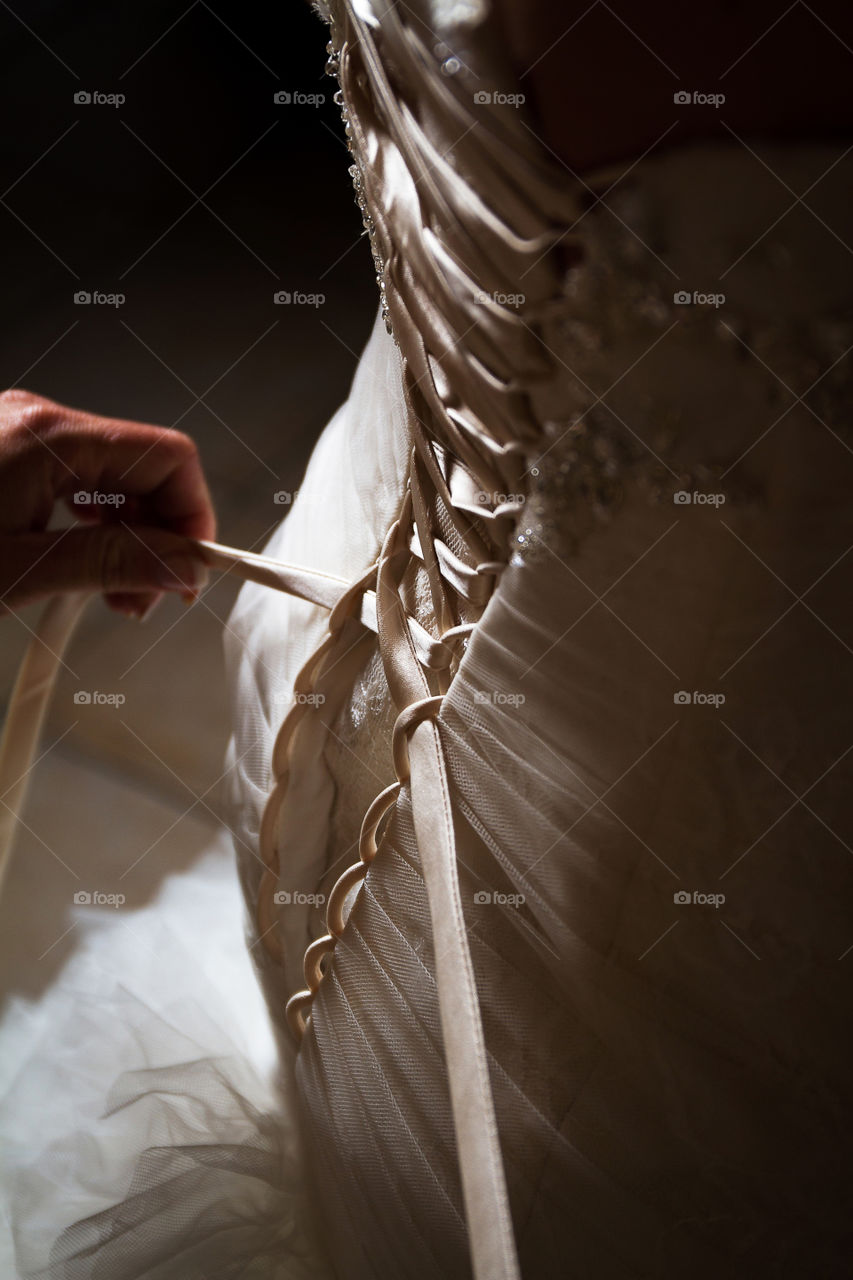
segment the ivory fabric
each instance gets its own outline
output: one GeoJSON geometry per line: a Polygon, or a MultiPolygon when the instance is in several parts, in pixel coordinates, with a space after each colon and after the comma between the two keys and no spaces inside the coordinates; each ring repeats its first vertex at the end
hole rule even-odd
{"type": "MultiPolygon", "coordinates": [[[[48,1266],[24,1274],[133,1277],[326,1275],[342,1278],[601,1277],[842,1275],[846,1257],[845,1155],[838,1141],[852,1102],[844,1052],[850,944],[850,606],[849,253],[838,239],[851,196],[851,173],[831,144],[761,147],[762,162],[735,141],[652,154],[622,173],[569,176],[543,149],[517,107],[475,97],[513,84],[482,4],[404,6],[364,0],[331,5],[331,46],[353,149],[354,179],[378,267],[381,309],[346,402],[320,439],[297,499],[264,555],[354,584],[332,610],[247,582],[225,630],[235,721],[229,760],[238,868],[252,924],[248,937],[281,1052],[282,1094],[273,1104],[230,1074],[208,1103],[196,1143],[173,1135],[151,1155],[135,1136],[122,1153],[133,1195],[64,1234],[48,1266]],[[780,218],[779,183],[801,193],[825,174],[818,218],[801,205],[780,218]],[[373,592],[377,631],[362,616],[373,592]]],[[[216,1073],[175,1061],[168,1106],[186,1120],[216,1073]]]]}
{"type": "MultiPolygon", "coordinates": [[[[416,553],[406,600],[434,630],[477,619],[436,716],[453,817],[460,880],[521,1274],[607,1276],[833,1273],[844,1254],[843,1182],[832,1139],[851,1101],[843,1067],[845,908],[851,887],[843,785],[849,727],[849,612],[825,593],[815,615],[788,606],[844,563],[849,529],[849,253],[804,209],[782,223],[773,171],[796,193],[838,166],[834,146],[764,148],[768,168],[738,144],[699,146],[642,160],[622,184],[612,171],[569,182],[510,111],[473,112],[478,85],[509,83],[487,40],[468,25],[444,41],[397,7],[333,6],[332,44],[391,335],[374,332],[365,360],[396,341],[403,359],[394,401],[406,405],[415,461],[398,478],[397,501],[408,522],[406,486],[432,536],[469,563],[504,562],[488,603],[434,585],[427,556],[416,553]],[[441,489],[449,459],[463,463],[472,488],[441,489]],[[832,778],[819,807],[797,799],[832,778]],[[819,879],[808,871],[804,840],[822,865],[819,879]],[[521,517],[498,514],[522,492],[521,517]]],[[[328,913],[307,913],[307,998],[300,964],[286,954],[276,973],[305,1027],[295,1065],[300,1104],[326,1241],[339,1275],[469,1276],[472,1209],[458,1172],[459,1132],[444,1067],[454,1036],[442,1014],[428,863],[431,839],[417,819],[415,778],[403,784],[340,937],[330,946],[328,913]],[[320,979],[314,948],[332,957],[320,979]]],[[[395,687],[395,649],[369,640],[360,671],[299,722],[330,725],[316,770],[333,780],[325,814],[290,779],[275,807],[277,884],[327,894],[358,843],[362,814],[390,785],[394,719],[415,691],[395,687]],[[306,877],[304,828],[326,820],[326,849],[306,877]]],[[[828,225],[841,226],[851,178],[844,166],[822,192],[828,225]]],[[[371,494],[372,476],[343,466],[337,498],[371,494]]],[[[354,393],[347,424],[358,455],[365,430],[354,393]]],[[[279,766],[298,760],[301,738],[287,735],[279,766]]],[[[293,918],[285,902],[278,919],[286,948],[293,918]]]]}

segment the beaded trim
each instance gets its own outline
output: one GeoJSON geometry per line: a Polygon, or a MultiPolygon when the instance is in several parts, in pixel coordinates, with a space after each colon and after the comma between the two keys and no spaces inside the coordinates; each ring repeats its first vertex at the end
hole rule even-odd
{"type": "MultiPolygon", "coordinates": [[[[343,123],[347,147],[353,157],[353,161],[348,170],[354,186],[356,202],[361,213],[363,224],[368,235],[379,293],[382,320],[389,335],[394,336],[387,302],[384,264],[376,243],[375,225],[369,210],[364,190],[364,181],[361,166],[353,147],[353,131],[342,89],[338,88],[333,97],[333,101],[339,107],[343,123]]],[[[340,71],[340,50],[334,43],[334,19],[330,17],[330,33],[332,37],[326,45],[327,59],[325,66],[326,74],[339,81],[340,71]]]]}

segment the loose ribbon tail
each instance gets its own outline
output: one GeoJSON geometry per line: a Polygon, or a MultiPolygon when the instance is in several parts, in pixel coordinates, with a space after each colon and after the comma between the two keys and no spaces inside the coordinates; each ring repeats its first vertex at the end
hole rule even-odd
{"type": "MultiPolygon", "coordinates": [[[[405,775],[410,767],[413,814],[429,902],[435,944],[437,988],[473,1269],[476,1280],[520,1280],[475,980],[459,892],[450,797],[440,737],[432,716],[442,699],[430,698],[423,671],[440,647],[403,609],[396,592],[378,610],[376,593],[364,591],[361,622],[387,638],[414,703],[400,715],[398,738],[410,734],[405,775]]],[[[0,893],[33,766],[41,728],[65,649],[92,593],[77,592],[53,596],[46,605],[17,677],[0,744],[0,893]]],[[[352,586],[345,579],[206,541],[197,541],[196,548],[210,567],[235,574],[332,610],[352,586]]]]}
{"type": "MultiPolygon", "coordinates": [[[[13,842],[25,801],[42,727],[64,652],[88,602],[96,593],[86,591],[57,594],[48,600],[21,664],[11,696],[0,742],[0,897],[11,857],[13,842]]],[[[195,545],[205,562],[213,568],[226,572],[233,570],[240,577],[294,595],[328,609],[332,609],[351,584],[342,578],[208,541],[196,540],[195,545]]]]}
{"type": "Polygon", "coordinates": [[[20,667],[12,693],[0,743],[0,895],[3,889],[19,818],[24,805],[42,726],[65,649],[91,596],[90,592],[73,592],[52,597],[45,607],[20,667]]]}

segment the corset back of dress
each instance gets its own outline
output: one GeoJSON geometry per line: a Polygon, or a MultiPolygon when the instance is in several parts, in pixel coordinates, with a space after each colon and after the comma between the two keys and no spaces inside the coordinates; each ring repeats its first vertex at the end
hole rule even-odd
{"type": "MultiPolygon", "coordinates": [[[[840,1180],[823,1152],[850,1101],[839,1044],[849,872],[841,783],[846,751],[842,705],[851,685],[850,617],[820,593],[825,575],[845,572],[850,441],[842,410],[847,386],[849,255],[827,228],[850,199],[832,147],[775,147],[757,156],[735,142],[650,156],[626,172],[568,176],[535,138],[481,6],[332,5],[330,68],[339,75],[356,190],[376,262],[382,311],[348,402],[310,466],[307,484],[272,551],[307,561],[314,531],[330,569],[396,599],[433,699],[451,803],[461,894],[522,1274],[633,1275],[799,1274],[823,1239],[828,1274],[837,1256],[840,1180]],[[777,218],[780,182],[797,192],[828,173],[821,218],[800,206],[777,218]],[[346,513],[367,515],[355,538],[346,513]],[[791,1180],[791,1154],[810,1175],[791,1180]],[[343,517],[321,523],[320,502],[343,517]]],[[[411,698],[386,635],[364,635],[344,609],[328,625],[309,605],[275,602],[288,636],[286,695],[297,692],[272,752],[272,796],[255,830],[265,870],[242,858],[270,999],[299,1039],[296,1073],[314,1193],[337,1274],[351,1278],[469,1276],[468,1241],[437,987],[432,919],[408,778],[396,768],[394,725],[411,698]]],[[[231,626],[247,634],[261,597],[246,587],[231,626]]],[[[259,679],[268,731],[277,731],[267,677],[259,679]]],[[[258,795],[270,789],[263,762],[253,765],[258,795]]]]}

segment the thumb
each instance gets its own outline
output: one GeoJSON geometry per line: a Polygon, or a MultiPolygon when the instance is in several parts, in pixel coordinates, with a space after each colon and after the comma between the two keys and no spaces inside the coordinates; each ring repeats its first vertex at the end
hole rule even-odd
{"type": "Polygon", "coordinates": [[[94,591],[112,592],[154,590],[197,591],[205,585],[209,573],[193,540],[156,528],[119,524],[74,526],[64,530],[7,536],[3,541],[3,567],[0,576],[0,604],[8,610],[55,592],[90,589],[94,591]]]}

